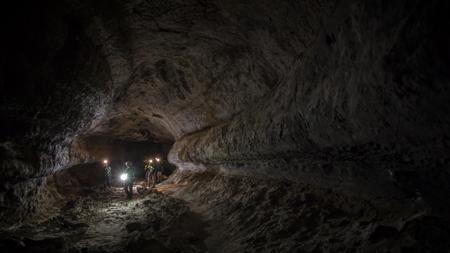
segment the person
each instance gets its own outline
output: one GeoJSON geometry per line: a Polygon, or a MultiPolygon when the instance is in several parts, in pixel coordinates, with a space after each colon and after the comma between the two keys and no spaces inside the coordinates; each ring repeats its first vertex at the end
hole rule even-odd
{"type": "Polygon", "coordinates": [[[145,175],[145,179],[146,177],[148,187],[153,187],[154,185],[155,180],[154,179],[154,175],[155,169],[153,165],[153,159],[149,159],[148,161],[145,161],[145,167],[144,165],[145,175]],[[151,180],[151,185],[150,183],[151,180]]]}
{"type": "Polygon", "coordinates": [[[109,164],[108,160],[104,160],[103,162],[104,166],[104,184],[105,188],[111,188],[112,170],[111,166],[109,164]]]}
{"type": "Polygon", "coordinates": [[[135,176],[134,173],[134,168],[131,162],[130,161],[126,161],[128,162],[125,162],[125,168],[124,173],[128,174],[125,180],[124,185],[125,192],[128,198],[131,199],[133,194],[133,185],[135,176]]]}
{"type": "Polygon", "coordinates": [[[155,183],[157,183],[161,182],[162,176],[162,164],[161,164],[162,162],[160,158],[155,158],[155,162],[156,161],[154,168],[155,166],[155,183]]]}

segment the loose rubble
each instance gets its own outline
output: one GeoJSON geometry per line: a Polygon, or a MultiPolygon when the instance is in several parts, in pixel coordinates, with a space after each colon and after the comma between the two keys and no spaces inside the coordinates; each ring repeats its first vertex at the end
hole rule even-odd
{"type": "Polygon", "coordinates": [[[14,229],[1,231],[0,238],[0,252],[12,252],[137,252],[146,249],[152,252],[172,252],[181,249],[191,249],[183,252],[200,252],[205,247],[201,244],[203,235],[194,231],[185,234],[183,229],[191,230],[189,226],[182,227],[184,223],[198,223],[199,229],[203,226],[200,218],[195,218],[184,201],[169,197],[161,193],[138,186],[134,190],[140,192],[131,200],[127,200],[121,188],[114,188],[110,189],[96,188],[86,195],[70,201],[61,209],[61,213],[53,218],[41,223],[24,225],[14,229]]]}

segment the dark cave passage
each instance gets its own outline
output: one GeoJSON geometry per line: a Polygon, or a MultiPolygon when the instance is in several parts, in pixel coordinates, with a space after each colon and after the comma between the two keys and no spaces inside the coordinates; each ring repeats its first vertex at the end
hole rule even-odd
{"type": "Polygon", "coordinates": [[[161,171],[164,175],[168,176],[175,170],[175,166],[171,165],[167,160],[167,156],[171,146],[174,143],[168,142],[148,142],[143,141],[139,142],[135,141],[114,139],[107,136],[88,136],[81,138],[79,146],[88,154],[88,156],[98,163],[102,163],[105,159],[112,168],[113,179],[117,179],[120,173],[124,168],[125,162],[129,161],[134,165],[135,169],[136,177],[141,178],[145,178],[145,173],[144,169],[146,160],[158,158],[160,161],[161,167],[161,171]]]}
{"type": "Polygon", "coordinates": [[[439,0],[358,1],[324,0],[275,1],[197,0],[21,0],[4,7],[0,65],[0,252],[335,252],[450,252],[450,64],[449,1],[439,0]],[[125,186],[132,187],[133,196],[125,194],[125,186]]]}

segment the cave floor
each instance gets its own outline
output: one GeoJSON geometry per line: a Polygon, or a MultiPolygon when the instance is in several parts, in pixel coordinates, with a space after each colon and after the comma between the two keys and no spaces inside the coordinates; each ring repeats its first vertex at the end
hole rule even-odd
{"type": "Polygon", "coordinates": [[[42,223],[21,226],[8,231],[3,231],[3,241],[3,248],[10,249],[10,252],[142,252],[211,252],[208,248],[214,248],[220,244],[220,236],[211,236],[211,231],[216,231],[203,214],[203,210],[196,208],[194,204],[188,202],[172,196],[178,188],[174,185],[167,184],[159,186],[155,189],[148,189],[140,182],[134,188],[135,194],[131,200],[126,199],[124,191],[121,187],[88,189],[80,196],[68,202],[61,210],[60,214],[42,223]]]}

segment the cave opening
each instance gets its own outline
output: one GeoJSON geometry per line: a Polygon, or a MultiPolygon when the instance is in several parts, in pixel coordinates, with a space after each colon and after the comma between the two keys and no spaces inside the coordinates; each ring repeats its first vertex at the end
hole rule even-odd
{"type": "Polygon", "coordinates": [[[111,166],[112,172],[112,177],[113,181],[116,185],[120,185],[119,176],[125,168],[125,162],[131,162],[135,168],[135,176],[140,180],[144,179],[145,175],[144,165],[151,159],[159,158],[158,159],[161,164],[161,172],[166,177],[170,176],[174,171],[175,167],[167,161],[167,155],[173,143],[169,141],[162,142],[148,141],[123,140],[111,138],[111,136],[85,136],[80,138],[80,142],[87,156],[98,164],[104,166],[104,162],[106,159],[108,165],[111,166]]]}

